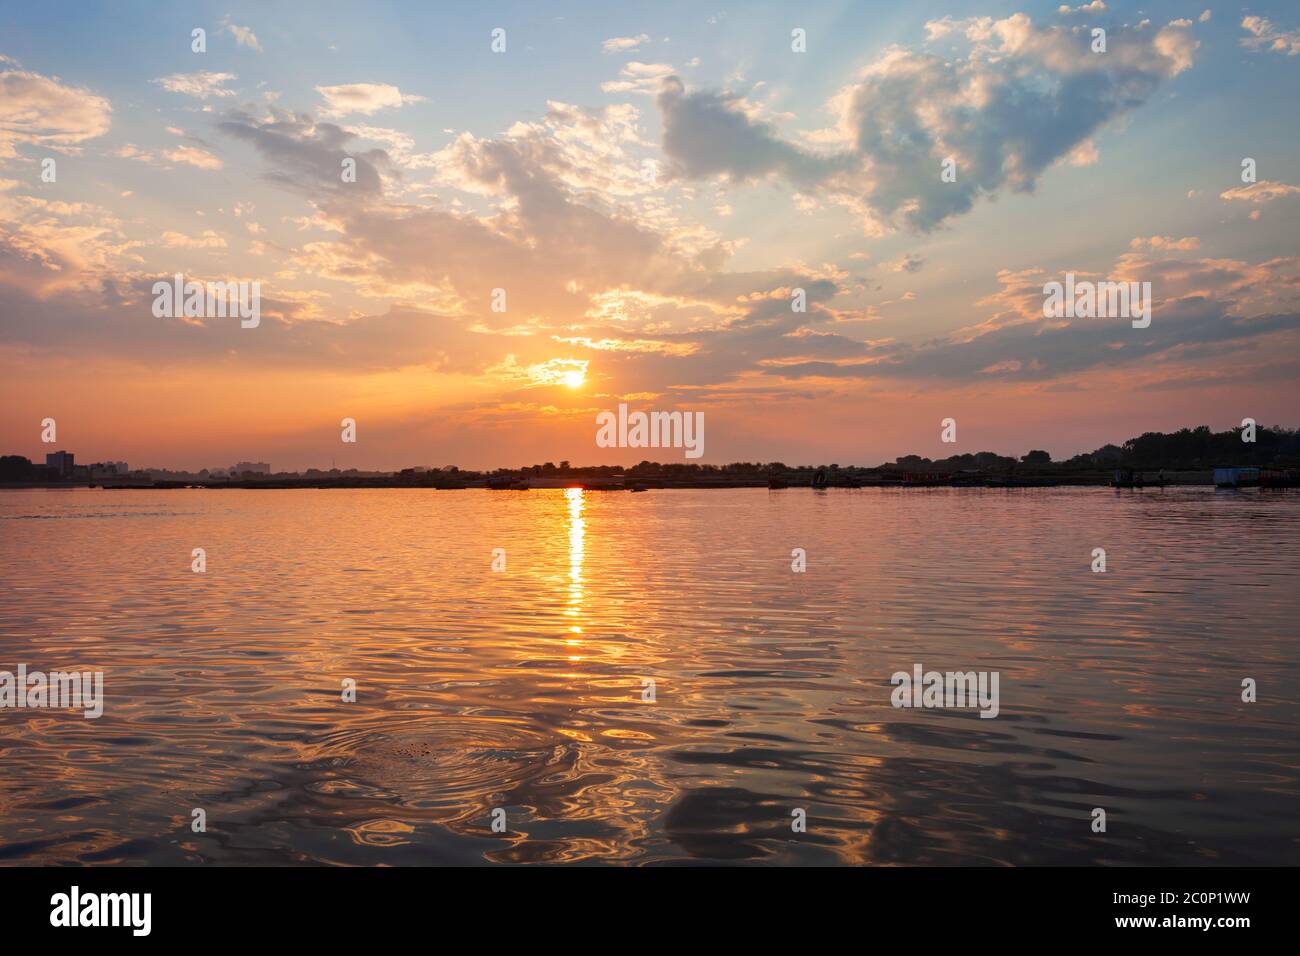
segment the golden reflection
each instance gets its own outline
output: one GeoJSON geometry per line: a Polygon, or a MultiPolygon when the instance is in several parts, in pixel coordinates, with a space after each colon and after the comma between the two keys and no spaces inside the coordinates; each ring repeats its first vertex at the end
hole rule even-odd
{"type": "MultiPolygon", "coordinates": [[[[583,577],[585,522],[583,515],[585,503],[583,488],[570,488],[565,491],[568,509],[569,553],[569,574],[568,599],[565,615],[575,618],[580,617],[584,598],[583,577]]],[[[576,623],[569,628],[570,635],[565,642],[576,649],[582,645],[582,628],[576,623]]],[[[574,663],[582,659],[581,655],[571,654],[568,659],[574,663]]]]}

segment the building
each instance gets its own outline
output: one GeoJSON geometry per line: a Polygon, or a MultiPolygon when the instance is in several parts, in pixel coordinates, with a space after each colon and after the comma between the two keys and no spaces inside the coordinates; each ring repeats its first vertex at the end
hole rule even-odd
{"type": "Polygon", "coordinates": [[[271,468],[269,463],[261,462],[251,462],[246,461],[237,463],[231,467],[230,472],[232,476],[238,476],[248,472],[261,475],[271,475],[271,468]]]}
{"type": "Polygon", "coordinates": [[[93,479],[98,478],[123,477],[127,475],[129,470],[126,462],[120,462],[107,461],[94,463],[89,466],[89,477],[93,479]]]}
{"type": "Polygon", "coordinates": [[[46,467],[52,469],[61,477],[71,477],[74,470],[74,454],[61,450],[46,455],[46,467]]]}

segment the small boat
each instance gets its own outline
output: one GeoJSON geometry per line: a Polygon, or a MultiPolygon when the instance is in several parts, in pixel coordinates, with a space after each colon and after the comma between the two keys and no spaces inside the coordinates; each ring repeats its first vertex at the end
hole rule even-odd
{"type": "Polygon", "coordinates": [[[1258,486],[1261,482],[1261,473],[1259,468],[1253,467],[1230,467],[1226,468],[1216,468],[1214,472],[1214,482],[1217,488],[1224,489],[1232,489],[1258,486]]]}
{"type": "Polygon", "coordinates": [[[1116,488],[1126,488],[1141,489],[1148,486],[1160,488],[1164,488],[1165,482],[1162,470],[1156,480],[1147,482],[1141,473],[1130,469],[1116,469],[1111,485],[1116,488]]]}
{"type": "Polygon", "coordinates": [[[648,488],[641,486],[634,486],[630,488],[631,493],[635,493],[644,492],[648,490],[648,488]]]}
{"type": "Polygon", "coordinates": [[[828,487],[828,480],[825,468],[819,468],[813,476],[811,483],[811,487],[815,489],[824,489],[828,487]]]}
{"type": "Polygon", "coordinates": [[[1290,469],[1286,470],[1266,469],[1261,472],[1259,479],[1259,486],[1264,489],[1279,488],[1289,488],[1300,487],[1300,470],[1290,469]]]}

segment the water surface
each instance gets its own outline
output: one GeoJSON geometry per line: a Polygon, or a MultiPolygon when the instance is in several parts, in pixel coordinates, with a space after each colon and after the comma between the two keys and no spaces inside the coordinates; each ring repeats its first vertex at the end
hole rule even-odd
{"type": "Polygon", "coordinates": [[[0,668],[103,670],[107,701],[98,721],[69,710],[0,710],[0,862],[12,864],[405,864],[557,861],[942,864],[1298,864],[1300,494],[1177,489],[1117,493],[1108,489],[692,490],[628,493],[356,490],[0,491],[0,668]],[[935,670],[988,670],[1000,673],[1000,716],[989,721],[972,710],[894,709],[889,675],[918,663],[935,670]],[[791,549],[807,549],[807,573],[791,573],[791,549]],[[1092,833],[1092,808],[1107,809],[1107,833],[1092,833]],[[1258,682],[1258,702],[1241,702],[1242,678],[1258,682]],[[207,833],[190,832],[192,809],[206,810],[207,833]],[[194,547],[206,549],[207,573],[190,571],[194,547]],[[1095,547],[1107,550],[1107,573],[1090,571],[1095,547]],[[507,833],[490,831],[493,809],[505,809],[507,833]],[[793,809],[807,812],[807,833],[791,832],[793,809]],[[505,549],[506,571],[492,572],[492,549],[505,549]],[[340,700],[346,678],[356,680],[357,702],[340,700]]]}

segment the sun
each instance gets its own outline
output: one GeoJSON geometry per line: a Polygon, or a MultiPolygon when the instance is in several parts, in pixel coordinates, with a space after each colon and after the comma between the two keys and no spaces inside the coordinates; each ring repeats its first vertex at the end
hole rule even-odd
{"type": "Polygon", "coordinates": [[[571,388],[577,388],[584,384],[585,378],[585,370],[576,369],[565,373],[562,379],[563,383],[571,388]]]}

